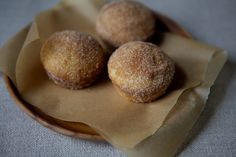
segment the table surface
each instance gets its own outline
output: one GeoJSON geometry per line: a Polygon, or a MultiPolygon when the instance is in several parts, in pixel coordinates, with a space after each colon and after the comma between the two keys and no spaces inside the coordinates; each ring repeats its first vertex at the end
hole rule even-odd
{"type": "MultiPolygon", "coordinates": [[[[236,16],[236,1],[232,0],[177,0],[173,1],[153,0],[146,0],[146,5],[169,16],[178,22],[190,32],[191,32],[196,39],[201,40],[207,43],[226,49],[229,53],[229,58],[227,62],[211,90],[207,106],[195,127],[192,139],[179,155],[181,157],[236,157],[236,94],[234,94],[236,90],[236,16]]],[[[124,157],[125,155],[107,143],[95,142],[77,139],[61,135],[41,126],[35,121],[30,118],[19,109],[8,93],[2,78],[2,74],[0,74],[0,156],[19,157],[46,156],[69,156],[90,157],[94,156],[99,157],[124,157]]],[[[12,36],[19,30],[29,23],[37,13],[50,7],[56,4],[59,0],[4,0],[0,0],[0,47],[12,36]]]]}

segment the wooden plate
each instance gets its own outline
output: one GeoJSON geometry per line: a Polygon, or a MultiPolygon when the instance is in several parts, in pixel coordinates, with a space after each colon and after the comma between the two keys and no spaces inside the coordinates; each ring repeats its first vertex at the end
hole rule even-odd
{"type": "MultiPolygon", "coordinates": [[[[8,90],[13,98],[16,102],[18,106],[22,109],[23,112],[27,113],[30,117],[34,119],[44,126],[53,130],[59,133],[70,136],[82,138],[87,139],[100,140],[104,140],[98,133],[87,125],[82,123],[68,122],[56,119],[45,114],[38,109],[32,105],[24,101],[21,97],[16,88],[9,78],[5,75],[4,74],[4,79],[8,90]]],[[[187,31],[174,21],[166,16],[163,15],[159,13],[156,13],[158,25],[158,30],[171,32],[191,39],[191,35],[187,31]]]]}

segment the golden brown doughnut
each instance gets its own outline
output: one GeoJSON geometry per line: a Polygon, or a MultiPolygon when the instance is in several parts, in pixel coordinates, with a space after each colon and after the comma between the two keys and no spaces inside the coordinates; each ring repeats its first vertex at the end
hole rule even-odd
{"type": "Polygon", "coordinates": [[[91,36],[86,34],[75,31],[66,30],[66,31],[57,32],[51,35],[45,42],[42,47],[40,54],[41,60],[44,67],[50,79],[51,79],[58,85],[70,89],[78,89],[83,88],[88,86],[95,81],[97,77],[101,72],[105,64],[105,55],[103,50],[99,43],[91,36]]]}
{"type": "Polygon", "coordinates": [[[102,38],[105,41],[115,47],[117,47],[127,42],[132,41],[144,41],[148,39],[154,33],[155,29],[155,18],[152,12],[147,7],[142,4],[138,2],[130,1],[121,1],[117,2],[114,2],[106,4],[101,10],[98,15],[96,21],[96,29],[98,33],[102,38]]]}
{"type": "Polygon", "coordinates": [[[175,70],[175,67],[173,61],[157,46],[148,42],[134,41],[125,44],[118,48],[111,56],[108,62],[108,70],[109,76],[112,81],[114,85],[118,90],[120,94],[135,102],[150,102],[154,100],[165,93],[173,78],[175,70]]]}

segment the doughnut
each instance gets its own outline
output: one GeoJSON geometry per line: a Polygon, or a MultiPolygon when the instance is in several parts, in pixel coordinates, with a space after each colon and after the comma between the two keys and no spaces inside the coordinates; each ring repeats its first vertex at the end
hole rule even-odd
{"type": "Polygon", "coordinates": [[[123,44],[132,41],[145,41],[149,39],[153,35],[155,31],[155,17],[152,11],[150,11],[147,7],[142,4],[138,2],[132,1],[120,1],[116,2],[112,2],[107,4],[103,6],[98,15],[96,19],[96,28],[97,32],[104,41],[114,47],[118,47],[123,44]]]}
{"type": "Polygon", "coordinates": [[[145,103],[153,101],[165,93],[168,87],[172,81],[174,76],[175,70],[175,66],[173,61],[162,51],[160,47],[151,43],[139,41],[133,41],[125,44],[121,46],[113,53],[109,59],[108,64],[108,71],[109,77],[117,90],[118,90],[119,94],[125,97],[134,102],[145,103]]]}
{"type": "Polygon", "coordinates": [[[56,84],[62,87],[75,90],[87,87],[91,85],[102,71],[103,68],[106,63],[105,54],[100,44],[91,36],[87,34],[76,31],[70,30],[63,30],[65,31],[56,32],[51,35],[43,44],[40,53],[40,58],[44,68],[49,78],[56,84]]]}

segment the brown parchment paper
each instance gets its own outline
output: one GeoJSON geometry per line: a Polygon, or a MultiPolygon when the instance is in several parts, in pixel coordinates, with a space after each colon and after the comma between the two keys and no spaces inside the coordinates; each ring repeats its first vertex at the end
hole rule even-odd
{"type": "MultiPolygon", "coordinates": [[[[209,62],[206,75],[204,80],[200,86],[186,90],[179,98],[177,102],[171,111],[166,118],[162,125],[156,133],[152,136],[144,140],[132,149],[125,149],[121,148],[127,155],[129,157],[170,157],[175,155],[179,150],[178,150],[184,142],[191,129],[197,120],[205,106],[206,101],[210,92],[210,88],[213,84],[216,78],[219,73],[225,62],[228,54],[224,51],[219,49],[214,51],[211,59],[209,62]]],[[[189,42],[195,42],[185,39],[183,39],[186,44],[189,44],[189,42]]],[[[193,43],[197,45],[202,43],[193,43]]]]}
{"type": "Polygon", "coordinates": [[[165,95],[156,101],[148,104],[138,104],[129,102],[124,98],[119,96],[113,87],[107,76],[106,72],[93,86],[85,89],[75,91],[62,88],[55,85],[48,79],[40,61],[39,54],[42,44],[49,35],[56,31],[67,29],[71,29],[89,33],[99,40],[94,27],[94,21],[99,8],[101,5],[101,1],[84,0],[78,1],[67,0],[62,2],[55,7],[36,16],[30,27],[23,30],[20,34],[16,36],[19,43],[9,41],[0,52],[0,70],[9,76],[14,81],[16,86],[24,100],[37,107],[47,114],[55,118],[67,121],[80,122],[86,123],[100,133],[109,142],[123,150],[130,156],[144,156],[158,154],[161,156],[168,156],[173,155],[177,148],[193,125],[203,108],[208,95],[210,86],[212,85],[218,73],[226,60],[226,56],[223,50],[192,40],[186,39],[172,34],[166,33],[162,34],[162,41],[158,43],[163,49],[175,62],[178,69],[174,81],[169,90],[165,95]]]}

